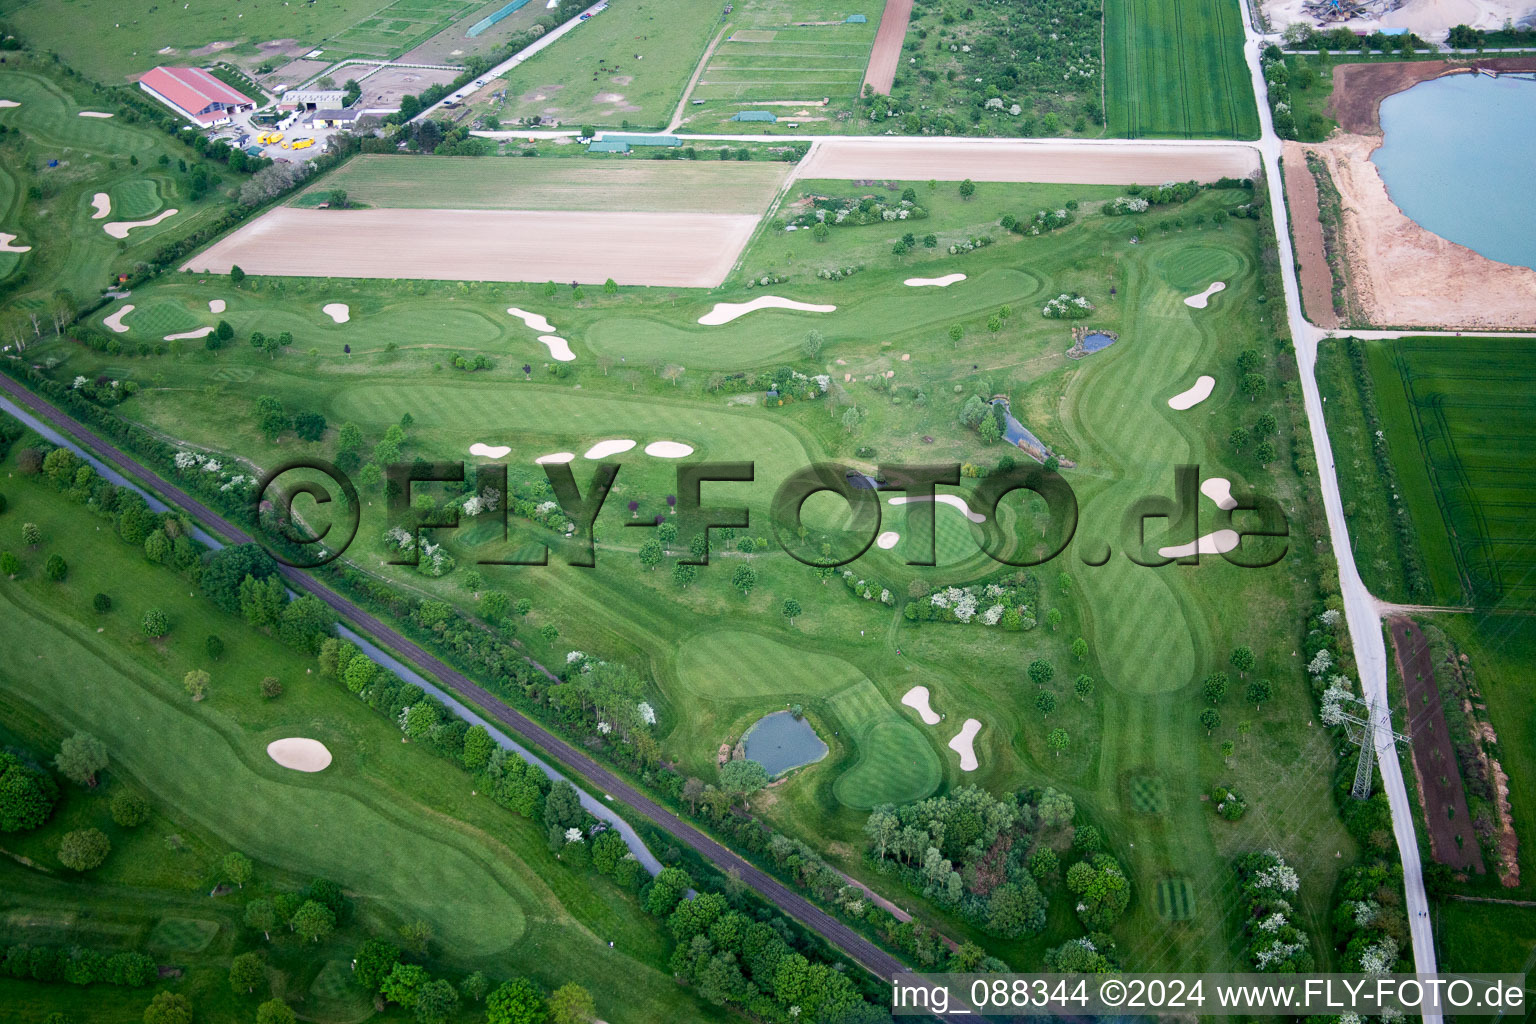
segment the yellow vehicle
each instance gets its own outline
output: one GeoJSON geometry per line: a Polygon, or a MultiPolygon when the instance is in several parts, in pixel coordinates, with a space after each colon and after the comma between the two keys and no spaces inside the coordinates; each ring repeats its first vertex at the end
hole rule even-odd
{"type": "Polygon", "coordinates": [[[292,148],[295,150],[305,149],[311,147],[314,143],[313,139],[305,138],[307,139],[298,140],[293,143],[292,148]]]}
{"type": "Polygon", "coordinates": [[[270,141],[270,133],[266,132],[263,132],[258,135],[257,142],[264,145],[270,141]]]}
{"type": "Polygon", "coordinates": [[[272,132],[267,136],[265,141],[269,143],[277,143],[283,140],[283,132],[272,132]]]}
{"type": "Polygon", "coordinates": [[[281,148],[286,150],[291,148],[291,144],[288,142],[281,143],[281,148]]]}

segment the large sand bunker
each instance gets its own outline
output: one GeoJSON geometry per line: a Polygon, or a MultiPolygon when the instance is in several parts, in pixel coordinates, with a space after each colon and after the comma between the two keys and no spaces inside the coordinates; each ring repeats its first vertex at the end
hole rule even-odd
{"type": "Polygon", "coordinates": [[[142,227],[151,227],[156,225],[179,212],[176,208],[172,208],[162,212],[153,218],[145,220],[121,222],[110,222],[102,226],[104,230],[111,237],[119,239],[125,239],[131,230],[142,227]]]}
{"type": "Polygon", "coordinates": [[[629,439],[608,439],[596,443],[584,453],[584,458],[593,460],[624,453],[636,447],[636,441],[629,439]]]}
{"type": "Polygon", "coordinates": [[[1236,502],[1231,493],[1230,481],[1225,478],[1216,477],[1205,480],[1200,484],[1200,491],[1209,498],[1220,508],[1224,510],[1230,510],[1236,507],[1236,502]]]}
{"type": "Polygon", "coordinates": [[[1172,408],[1179,411],[1185,411],[1202,402],[1211,395],[1215,382],[1214,377],[1207,375],[1201,375],[1192,387],[1168,400],[1168,405],[1172,408]]]}
{"type": "Polygon", "coordinates": [[[109,112],[93,111],[80,111],[78,114],[79,117],[92,118],[111,118],[115,115],[109,112]]]}
{"type": "Polygon", "coordinates": [[[0,99],[0,108],[12,108],[19,107],[20,103],[17,101],[6,99],[0,99]]]}
{"type": "Polygon", "coordinates": [[[267,752],[273,761],[286,768],[307,773],[314,773],[322,771],[330,765],[332,758],[330,751],[319,741],[306,738],[285,738],[274,741],[267,746],[267,752]]]}
{"type": "Polygon", "coordinates": [[[954,273],[935,278],[914,277],[906,279],[903,283],[910,287],[947,287],[951,284],[966,280],[967,275],[960,273],[954,273]]]}
{"type": "Polygon", "coordinates": [[[911,497],[894,497],[889,500],[889,504],[899,506],[910,502],[931,500],[954,507],[964,515],[972,522],[978,524],[983,523],[987,520],[984,515],[972,511],[964,499],[956,495],[944,494],[937,494],[931,499],[924,497],[917,498],[911,497]]]}
{"type": "Polygon", "coordinates": [[[219,314],[224,312],[226,308],[226,301],[222,299],[211,299],[208,303],[209,311],[214,314],[219,314]]]}
{"type": "Polygon", "coordinates": [[[888,550],[894,548],[900,539],[899,533],[892,531],[886,531],[879,534],[876,540],[876,546],[882,549],[888,550]]]}
{"type": "Polygon", "coordinates": [[[322,312],[331,318],[336,324],[343,324],[350,321],[350,309],[347,303],[330,303],[323,306],[322,312]]]}
{"type": "Polygon", "coordinates": [[[511,307],[507,309],[507,313],[522,320],[526,326],[538,332],[549,333],[554,332],[555,328],[548,319],[541,315],[529,312],[517,307],[511,307]]]}
{"type": "Polygon", "coordinates": [[[471,445],[469,451],[471,455],[487,457],[494,459],[500,459],[509,454],[511,450],[510,446],[493,446],[477,442],[471,445]]]}
{"type": "Polygon", "coordinates": [[[714,288],[723,281],[758,224],[758,215],[690,213],[418,209],[378,208],[338,211],[278,207],[240,227],[182,265],[192,271],[225,274],[235,264],[254,275],[522,282],[551,280],[600,282],[612,277],[619,285],[714,288]]]}
{"type": "Polygon", "coordinates": [[[135,309],[134,304],[126,304],[103,319],[103,324],[115,333],[127,333],[129,329],[122,321],[123,317],[135,309]]]}
{"type": "Polygon", "coordinates": [[[575,459],[575,454],[571,452],[557,452],[538,457],[534,460],[536,464],[540,465],[569,463],[575,459]]]}
{"type": "Polygon", "coordinates": [[[166,335],[163,340],[168,341],[196,339],[202,338],[214,332],[215,328],[206,326],[194,330],[166,335]]]}
{"type": "Polygon", "coordinates": [[[1186,298],[1184,302],[1188,307],[1203,309],[1208,306],[1209,300],[1212,296],[1224,290],[1226,286],[1224,282],[1218,281],[1213,283],[1200,293],[1186,298]]]}
{"type": "Polygon", "coordinates": [[[96,192],[92,198],[94,212],[91,219],[100,220],[110,215],[111,209],[111,202],[109,194],[105,192],[96,192]]]}
{"type": "Polygon", "coordinates": [[[941,720],[940,716],[931,708],[929,689],[925,686],[919,685],[911,688],[901,699],[901,703],[916,710],[926,725],[937,725],[941,720]]]}
{"type": "Polygon", "coordinates": [[[1224,529],[1200,537],[1197,542],[1160,548],[1157,554],[1167,558],[1181,558],[1196,554],[1222,554],[1235,549],[1241,540],[1236,530],[1224,529]]]}
{"type": "Polygon", "coordinates": [[[778,308],[823,313],[836,311],[837,306],[828,304],[810,304],[775,296],[761,296],[746,303],[716,303],[711,311],[698,319],[699,324],[711,326],[723,325],[756,310],[766,308],[778,308]]]}
{"type": "Polygon", "coordinates": [[[980,731],[982,726],[979,721],[973,718],[968,718],[963,724],[960,732],[948,742],[948,746],[959,754],[961,770],[968,772],[975,770],[980,766],[974,751],[974,739],[980,731]]]}
{"type": "Polygon", "coordinates": [[[686,444],[673,441],[657,441],[647,445],[644,450],[646,454],[657,458],[672,459],[683,458],[693,454],[694,448],[686,444]]]}
{"type": "Polygon", "coordinates": [[[552,358],[557,361],[566,362],[576,359],[566,339],[552,335],[540,335],[537,340],[544,344],[549,351],[552,358]]]}
{"type": "Polygon", "coordinates": [[[17,236],[9,233],[0,232],[0,252],[7,252],[22,253],[30,251],[31,247],[23,245],[17,245],[13,244],[17,236]]]}

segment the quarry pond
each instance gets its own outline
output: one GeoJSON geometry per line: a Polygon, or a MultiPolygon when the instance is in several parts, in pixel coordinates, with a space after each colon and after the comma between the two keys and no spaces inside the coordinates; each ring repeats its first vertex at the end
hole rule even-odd
{"type": "Polygon", "coordinates": [[[1512,73],[1495,77],[1475,73],[1454,75],[1425,82],[1383,100],[1379,112],[1385,141],[1372,157],[1394,203],[1409,217],[1431,232],[1497,261],[1536,268],[1536,244],[1529,186],[1530,169],[1536,162],[1536,78],[1512,73]]]}

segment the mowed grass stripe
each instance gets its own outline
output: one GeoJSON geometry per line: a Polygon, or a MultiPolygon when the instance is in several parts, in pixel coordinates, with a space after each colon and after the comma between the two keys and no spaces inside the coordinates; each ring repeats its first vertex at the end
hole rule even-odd
{"type": "Polygon", "coordinates": [[[1257,114],[1242,55],[1242,28],[1234,0],[1111,0],[1106,10],[1106,69],[1111,129],[1116,134],[1131,138],[1150,136],[1193,138],[1251,138],[1257,134],[1257,114]]]}

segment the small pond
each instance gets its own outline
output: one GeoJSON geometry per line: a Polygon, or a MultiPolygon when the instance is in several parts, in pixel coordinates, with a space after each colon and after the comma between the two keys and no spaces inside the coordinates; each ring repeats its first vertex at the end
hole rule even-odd
{"type": "Polygon", "coordinates": [[[775,776],[789,769],[818,761],[827,754],[828,748],[807,720],[795,717],[791,711],[781,711],[765,716],[752,726],[743,740],[745,757],[763,764],[769,776],[775,776]]]}
{"type": "Polygon", "coordinates": [[[1082,347],[1085,352],[1090,353],[1099,351],[1113,345],[1117,339],[1110,335],[1098,332],[1093,332],[1085,335],[1082,341],[1082,347]]]}
{"type": "Polygon", "coordinates": [[[1427,81],[1383,100],[1379,113],[1385,141],[1372,157],[1392,199],[1403,213],[1430,231],[1499,262],[1536,267],[1536,231],[1532,230],[1530,175],[1536,160],[1536,81],[1514,76],[1492,78],[1479,74],[1463,74],[1427,81]]]}

